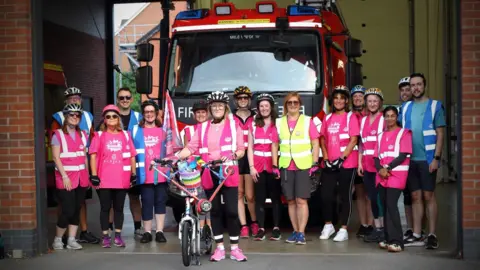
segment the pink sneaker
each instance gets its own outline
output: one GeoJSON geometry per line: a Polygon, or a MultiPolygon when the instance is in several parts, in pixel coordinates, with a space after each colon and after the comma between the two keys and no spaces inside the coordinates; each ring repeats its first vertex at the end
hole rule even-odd
{"type": "Polygon", "coordinates": [[[248,226],[242,226],[240,233],[240,238],[249,238],[249,230],[248,226]]]}
{"type": "Polygon", "coordinates": [[[230,254],[230,258],[233,260],[239,261],[247,261],[247,257],[243,254],[243,252],[240,248],[236,248],[236,249],[231,250],[230,254]]]}
{"type": "Polygon", "coordinates": [[[224,248],[223,250],[218,247],[215,250],[214,254],[211,256],[210,261],[218,262],[219,261],[225,259],[225,252],[224,248]]]}
{"type": "Polygon", "coordinates": [[[258,223],[252,223],[250,227],[251,231],[252,231],[252,235],[254,235],[254,236],[258,234],[259,228],[259,227],[258,223]]]}

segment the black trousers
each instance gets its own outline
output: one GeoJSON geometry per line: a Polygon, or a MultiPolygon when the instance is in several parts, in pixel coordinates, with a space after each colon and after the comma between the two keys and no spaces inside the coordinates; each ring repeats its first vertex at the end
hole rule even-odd
{"type": "MultiPolygon", "coordinates": [[[[216,243],[224,243],[223,236],[224,231],[223,220],[224,215],[225,215],[231,244],[238,244],[240,231],[240,226],[238,220],[238,187],[230,187],[222,186],[221,190],[216,195],[212,202],[211,217],[212,229],[216,243]],[[222,207],[221,199],[223,195],[224,204],[222,207]]],[[[214,188],[205,191],[208,198],[210,198],[213,193],[218,186],[218,178],[211,172],[212,179],[214,183],[214,188]]]]}
{"type": "Polygon", "coordinates": [[[371,203],[372,212],[375,219],[379,218],[378,195],[378,191],[376,185],[376,173],[374,172],[370,172],[364,171],[364,185],[367,191],[368,196],[371,203]]]}
{"type": "Polygon", "coordinates": [[[114,223],[115,229],[120,230],[123,228],[124,217],[123,213],[126,195],[128,190],[126,189],[97,189],[101,207],[100,214],[100,219],[101,227],[102,231],[108,231],[109,227],[109,215],[110,209],[113,204],[114,216],[114,223]]]}
{"type": "Polygon", "coordinates": [[[81,206],[85,200],[85,196],[87,188],[82,187],[78,186],[78,187],[70,191],[59,189],[57,191],[57,196],[59,200],[61,207],[61,213],[58,219],[57,224],[58,227],[64,229],[69,225],[79,226],[80,212],[81,206]]]}
{"type": "Polygon", "coordinates": [[[281,214],[281,179],[275,179],[274,175],[264,171],[259,173],[258,182],[254,184],[255,198],[255,205],[257,217],[257,221],[260,228],[264,228],[265,224],[265,205],[267,197],[271,199],[273,215],[273,227],[279,227],[279,225],[281,214]]]}
{"type": "Polygon", "coordinates": [[[333,214],[336,196],[336,189],[341,199],[341,208],[339,217],[342,226],[347,226],[351,215],[352,203],[352,187],[355,174],[355,169],[340,168],[340,170],[333,172],[326,170],[322,170],[321,193],[323,208],[323,216],[325,221],[329,222],[333,221],[333,214]]]}
{"type": "Polygon", "coordinates": [[[379,184],[379,190],[380,199],[383,205],[384,209],[384,218],[385,238],[388,244],[399,244],[403,249],[404,245],[403,240],[403,235],[400,216],[397,204],[402,190],[393,188],[386,188],[379,184]]]}

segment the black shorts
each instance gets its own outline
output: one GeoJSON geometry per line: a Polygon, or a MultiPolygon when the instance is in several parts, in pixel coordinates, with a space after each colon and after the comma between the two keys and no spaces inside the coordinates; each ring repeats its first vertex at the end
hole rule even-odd
{"type": "Polygon", "coordinates": [[[297,198],[308,199],[310,198],[311,194],[312,181],[309,175],[309,169],[303,170],[290,170],[282,169],[280,173],[281,177],[281,184],[283,193],[287,200],[293,200],[297,198]]]}
{"type": "Polygon", "coordinates": [[[432,192],[435,190],[436,182],[437,170],[432,173],[429,172],[429,165],[427,161],[415,161],[411,160],[409,168],[407,182],[409,192],[414,192],[419,190],[432,192]]]}
{"type": "Polygon", "coordinates": [[[129,196],[138,196],[136,197],[140,196],[141,192],[140,185],[137,185],[133,187],[127,190],[129,191],[127,192],[129,196]]]}
{"type": "Polygon", "coordinates": [[[240,159],[238,161],[239,174],[241,175],[250,174],[249,164],[248,160],[247,151],[245,151],[245,155],[240,159]]]}

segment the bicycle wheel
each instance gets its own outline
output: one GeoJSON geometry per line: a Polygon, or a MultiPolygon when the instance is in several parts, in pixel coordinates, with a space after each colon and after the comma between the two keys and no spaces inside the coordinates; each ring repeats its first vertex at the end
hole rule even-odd
{"type": "Polygon", "coordinates": [[[190,255],[192,236],[191,238],[192,230],[190,222],[184,222],[182,226],[182,258],[184,266],[190,266],[191,260],[191,253],[190,255]]]}
{"type": "Polygon", "coordinates": [[[205,241],[205,254],[211,254],[213,245],[213,240],[211,228],[206,224],[205,224],[203,228],[203,232],[202,232],[204,243],[205,241]]]}

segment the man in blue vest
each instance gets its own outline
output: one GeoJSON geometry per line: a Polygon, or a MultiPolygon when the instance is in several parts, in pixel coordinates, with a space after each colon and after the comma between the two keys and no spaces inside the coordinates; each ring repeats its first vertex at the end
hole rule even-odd
{"type": "MultiPolygon", "coordinates": [[[[95,236],[87,230],[88,226],[87,221],[87,213],[86,204],[84,203],[81,208],[80,215],[80,224],[81,232],[79,237],[78,242],[82,243],[86,243],[95,244],[99,243],[100,239],[95,236]]],[[[81,105],[82,103],[82,94],[80,89],[76,87],[70,87],[65,90],[64,94],[65,98],[65,104],[71,104],[75,103],[81,105]]],[[[84,110],[79,125],[80,129],[86,132],[89,139],[91,138],[91,134],[93,134],[93,116],[91,113],[84,110]]],[[[53,120],[51,126],[51,132],[55,131],[56,129],[60,129],[63,125],[64,119],[64,115],[62,111],[59,111],[52,115],[53,120]]],[[[92,191],[93,190],[89,189],[86,194],[86,199],[92,199],[92,191]]],[[[90,140],[88,140],[87,145],[88,146],[90,140]]]]}
{"type": "Polygon", "coordinates": [[[413,151],[408,176],[408,188],[411,192],[413,216],[413,234],[409,237],[405,239],[405,246],[424,246],[428,249],[434,249],[438,248],[438,240],[435,234],[437,215],[437,205],[434,190],[435,190],[437,170],[439,169],[444,138],[444,127],[446,126],[443,106],[441,102],[428,98],[425,94],[425,90],[427,83],[423,74],[419,73],[415,73],[410,76],[410,85],[413,97],[413,101],[405,102],[402,106],[402,113],[399,117],[403,127],[412,130],[413,151]],[[427,215],[429,223],[429,234],[425,242],[421,235],[421,226],[425,208],[423,200],[425,200],[427,215]]]}
{"type": "MultiPolygon", "coordinates": [[[[132,131],[133,127],[141,121],[142,117],[140,113],[136,112],[131,109],[131,105],[133,101],[133,97],[132,92],[128,87],[121,87],[117,92],[116,99],[117,97],[117,105],[120,111],[120,115],[124,130],[132,131]]],[[[142,236],[143,232],[141,228],[141,205],[139,197],[140,195],[140,190],[138,186],[133,186],[128,192],[130,204],[130,210],[134,221],[134,225],[135,235],[142,236]]],[[[113,221],[113,217],[111,213],[112,219],[113,221]]]]}

